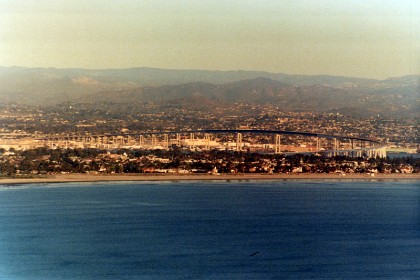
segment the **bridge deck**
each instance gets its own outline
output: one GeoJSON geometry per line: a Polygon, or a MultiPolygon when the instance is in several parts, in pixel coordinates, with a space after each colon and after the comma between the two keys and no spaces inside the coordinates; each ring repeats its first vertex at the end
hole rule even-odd
{"type": "Polygon", "coordinates": [[[170,131],[150,132],[138,133],[116,134],[104,134],[104,136],[122,136],[145,135],[156,135],[171,134],[202,133],[244,133],[267,134],[273,134],[294,135],[298,135],[310,137],[318,137],[332,139],[334,138],[339,139],[343,139],[356,140],[370,142],[379,144],[381,142],[371,139],[358,137],[337,135],[321,134],[317,133],[303,132],[294,131],[274,130],[268,130],[246,129],[205,129],[201,130],[190,130],[170,131]]]}

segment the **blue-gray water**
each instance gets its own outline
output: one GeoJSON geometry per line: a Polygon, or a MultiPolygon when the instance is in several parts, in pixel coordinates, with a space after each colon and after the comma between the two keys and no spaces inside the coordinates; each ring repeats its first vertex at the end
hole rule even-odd
{"type": "Polygon", "coordinates": [[[419,159],[420,157],[420,153],[397,153],[387,152],[387,156],[392,159],[399,158],[404,158],[419,159]]]}
{"type": "Polygon", "coordinates": [[[0,279],[309,279],[420,279],[420,187],[417,181],[396,182],[282,181],[225,182],[172,182],[56,184],[0,187],[0,279]]]}

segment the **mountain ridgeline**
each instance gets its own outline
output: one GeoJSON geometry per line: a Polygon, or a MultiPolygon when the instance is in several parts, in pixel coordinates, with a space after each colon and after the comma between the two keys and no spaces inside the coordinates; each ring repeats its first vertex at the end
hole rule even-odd
{"type": "Polygon", "coordinates": [[[177,103],[193,109],[210,110],[216,106],[230,106],[236,103],[263,105],[269,104],[287,110],[308,110],[334,112],[356,116],[366,116],[375,115],[407,117],[417,117],[420,110],[420,76],[405,76],[381,80],[321,75],[312,76],[304,75],[291,75],[251,71],[174,70],[149,68],[113,69],[101,70],[6,67],[0,67],[0,103],[11,103],[11,102],[34,105],[52,105],[65,102],[94,103],[99,101],[117,103],[148,102],[177,103]]]}

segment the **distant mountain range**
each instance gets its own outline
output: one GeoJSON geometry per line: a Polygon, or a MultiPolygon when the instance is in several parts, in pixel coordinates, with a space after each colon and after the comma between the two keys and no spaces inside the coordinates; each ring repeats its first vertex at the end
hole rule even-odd
{"type": "Polygon", "coordinates": [[[383,80],[321,75],[290,75],[274,73],[249,71],[168,70],[170,69],[140,68],[96,70],[78,69],[0,67],[0,102],[14,102],[27,104],[50,105],[65,102],[78,102],[82,103],[103,101],[110,102],[141,102],[145,101],[162,102],[175,102],[187,106],[205,108],[207,103],[209,107],[227,105],[237,102],[252,104],[271,104],[287,110],[309,110],[337,112],[359,116],[366,116],[380,114],[388,116],[419,117],[420,99],[419,75],[396,77],[383,80]]]}

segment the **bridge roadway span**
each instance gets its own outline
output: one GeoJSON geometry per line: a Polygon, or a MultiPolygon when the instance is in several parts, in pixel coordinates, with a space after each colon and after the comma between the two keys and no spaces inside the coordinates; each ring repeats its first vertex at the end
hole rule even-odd
{"type": "Polygon", "coordinates": [[[92,137],[103,136],[109,137],[112,136],[122,136],[145,135],[153,135],[176,134],[199,133],[208,133],[212,134],[219,133],[245,133],[268,134],[273,134],[294,135],[298,135],[310,137],[316,137],[332,139],[344,139],[364,141],[373,143],[380,144],[380,142],[372,139],[356,137],[348,136],[334,135],[324,134],[305,132],[289,131],[279,130],[269,130],[247,129],[205,129],[201,130],[192,130],[170,131],[152,132],[136,133],[114,134],[92,135],[92,137]]]}
{"type": "MultiPolygon", "coordinates": [[[[298,135],[302,136],[332,139],[338,140],[339,139],[347,139],[352,141],[352,149],[348,150],[339,150],[338,148],[337,141],[335,141],[334,150],[324,150],[323,152],[331,155],[344,154],[346,155],[351,154],[355,154],[358,156],[362,156],[364,152],[370,157],[374,157],[378,156],[382,157],[386,157],[386,146],[367,147],[363,147],[363,142],[368,142],[372,144],[381,144],[380,142],[372,139],[357,137],[338,135],[322,134],[316,133],[292,131],[274,130],[242,129],[204,129],[200,130],[189,130],[149,132],[135,133],[113,134],[87,135],[34,135],[26,134],[26,137],[31,136],[40,140],[54,141],[54,139],[61,140],[68,139],[74,137],[83,138],[96,138],[98,142],[100,137],[121,137],[151,135],[166,135],[167,146],[169,143],[168,135],[177,134],[177,140],[180,141],[179,134],[187,134],[202,133],[206,134],[227,133],[238,133],[237,149],[241,150],[242,138],[241,133],[269,134],[280,135],[282,134],[287,135],[298,135]],[[361,141],[360,149],[353,149],[353,140],[361,141]]],[[[275,153],[281,153],[280,145],[281,147],[280,137],[276,137],[275,149],[275,153]]],[[[317,139],[317,153],[319,150],[319,143],[317,139]]],[[[191,139],[195,139],[193,135],[191,139]]],[[[0,134],[0,136],[4,135],[6,134],[0,134]]]]}

